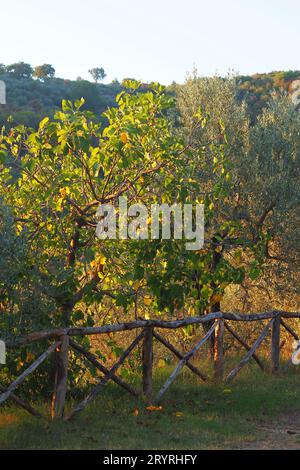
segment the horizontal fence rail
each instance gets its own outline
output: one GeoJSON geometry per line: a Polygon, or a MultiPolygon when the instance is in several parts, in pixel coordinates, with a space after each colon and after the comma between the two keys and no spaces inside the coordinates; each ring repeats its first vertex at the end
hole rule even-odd
{"type": "Polygon", "coordinates": [[[6,347],[10,348],[27,344],[45,339],[55,338],[63,336],[80,336],[97,335],[137,329],[142,328],[153,327],[165,329],[177,329],[189,325],[204,324],[212,321],[221,319],[230,321],[247,322],[260,321],[274,318],[279,315],[281,318],[292,319],[300,319],[300,313],[296,312],[290,312],[273,310],[269,312],[253,314],[227,313],[217,312],[198,317],[190,317],[180,320],[171,321],[155,320],[139,320],[127,323],[121,323],[96,327],[77,327],[57,328],[36,332],[6,343],[6,347]]]}
{"type": "MultiPolygon", "coordinates": [[[[178,376],[183,368],[187,367],[190,371],[203,381],[209,381],[208,377],[190,361],[206,342],[210,341],[213,347],[214,381],[219,382],[224,380],[227,384],[234,379],[245,365],[251,360],[255,361],[259,368],[264,371],[266,367],[256,353],[271,331],[271,343],[270,352],[272,373],[277,373],[280,369],[280,352],[283,345],[280,341],[281,327],[295,340],[299,340],[298,335],[285,320],[292,319],[300,319],[300,313],[275,310],[269,312],[248,314],[218,312],[199,317],[191,317],[173,321],[155,320],[141,320],[98,327],[77,327],[57,328],[35,332],[7,343],[7,349],[17,348],[38,341],[48,340],[48,346],[45,352],[39,357],[6,389],[0,384],[0,405],[10,399],[36,417],[41,417],[40,413],[14,393],[17,387],[51,355],[55,354],[55,368],[54,389],[52,399],[52,418],[68,420],[81,411],[93,400],[98,396],[107,382],[112,381],[135,398],[143,394],[150,403],[159,403],[178,376]],[[93,366],[104,375],[94,387],[87,397],[65,416],[64,412],[66,399],[69,363],[68,358],[70,349],[93,366]],[[115,364],[110,368],[104,366],[96,355],[86,349],[71,337],[115,333],[131,330],[142,330],[130,345],[120,356],[115,364]],[[154,398],[153,393],[153,346],[154,340],[161,344],[179,360],[178,364],[154,398]],[[188,353],[182,353],[154,329],[175,330],[188,325],[204,325],[205,334],[188,353]],[[119,369],[134,350],[141,342],[143,343],[142,354],[142,366],[143,374],[142,393],[136,390],[116,374],[119,369]],[[231,335],[247,352],[240,362],[225,377],[224,370],[224,333],[231,335]],[[235,330],[229,322],[261,322],[268,321],[263,327],[252,347],[235,330]],[[54,341],[49,345],[50,340],[54,341]]],[[[282,368],[286,370],[291,364],[291,360],[282,368]]]]}

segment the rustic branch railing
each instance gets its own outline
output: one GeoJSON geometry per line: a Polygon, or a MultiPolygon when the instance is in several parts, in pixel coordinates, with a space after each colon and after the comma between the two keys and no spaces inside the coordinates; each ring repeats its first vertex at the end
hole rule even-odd
{"type": "MultiPolygon", "coordinates": [[[[39,412],[14,393],[15,389],[53,353],[55,353],[55,381],[52,402],[52,419],[63,418],[66,398],[68,370],[68,357],[70,349],[82,356],[104,375],[85,399],[70,412],[65,419],[69,419],[82,410],[102,391],[104,385],[111,380],[135,397],[139,397],[140,393],[134,389],[122,379],[116,375],[117,371],[140,342],[143,341],[143,394],[150,402],[153,395],[152,375],[153,371],[153,340],[155,339],[175,355],[180,361],[155,398],[155,402],[160,402],[166,392],[185,366],[202,380],[207,381],[206,375],[190,361],[209,338],[214,334],[214,379],[217,383],[223,380],[224,370],[224,335],[226,331],[246,349],[247,353],[239,363],[226,377],[225,382],[233,380],[244,366],[253,359],[263,371],[264,367],[256,352],[271,331],[271,371],[276,374],[280,368],[280,353],[282,344],[280,342],[280,331],[281,325],[294,339],[298,339],[298,334],[284,321],[290,319],[300,319],[300,313],[277,311],[254,314],[242,314],[218,312],[199,317],[192,317],[173,321],[151,320],[139,320],[134,322],[85,328],[81,327],[59,328],[35,332],[7,343],[7,349],[15,348],[38,341],[47,340],[54,340],[47,350],[28,367],[6,390],[0,385],[0,406],[9,398],[35,416],[40,416],[39,412]],[[106,368],[93,353],[85,349],[71,338],[76,336],[97,335],[138,329],[142,330],[110,370],[106,368]],[[187,353],[183,354],[179,351],[154,329],[174,330],[189,325],[201,325],[209,322],[212,326],[202,339],[187,353]],[[252,347],[237,333],[227,322],[260,322],[269,319],[252,347]]],[[[289,360],[284,369],[291,365],[289,360]]]]}

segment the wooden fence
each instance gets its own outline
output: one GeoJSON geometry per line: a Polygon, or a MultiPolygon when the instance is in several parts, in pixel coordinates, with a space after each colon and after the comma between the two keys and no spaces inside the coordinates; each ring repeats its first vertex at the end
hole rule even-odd
{"type": "MultiPolygon", "coordinates": [[[[271,365],[273,374],[280,370],[280,331],[282,326],[294,339],[298,340],[298,336],[292,328],[285,322],[289,319],[300,319],[300,313],[296,313],[280,311],[273,311],[265,313],[254,314],[214,313],[199,317],[192,317],[174,321],[148,320],[139,320],[134,322],[86,328],[82,327],[59,328],[32,333],[7,344],[7,349],[16,348],[36,341],[49,340],[53,341],[43,354],[39,357],[5,390],[0,386],[0,404],[4,403],[7,399],[11,399],[34,416],[40,416],[40,413],[29,404],[15,394],[17,387],[32,373],[53,353],[55,354],[55,381],[52,402],[52,418],[68,420],[88,405],[100,392],[110,379],[135,398],[142,394],[151,402],[159,403],[182,369],[186,367],[204,382],[209,378],[197,367],[190,362],[197,352],[209,339],[213,337],[214,380],[229,382],[235,378],[240,371],[252,358],[263,371],[264,365],[255,352],[271,332],[271,365]],[[68,371],[68,354],[70,349],[82,356],[104,375],[84,400],[76,406],[68,415],[64,417],[64,411],[66,398],[68,371]],[[98,335],[130,330],[141,330],[131,344],[121,355],[113,366],[109,369],[104,366],[94,354],[84,348],[73,339],[77,336],[98,335]],[[153,397],[152,377],[153,371],[153,342],[154,338],[176,356],[179,360],[178,364],[157,395],[153,397]],[[207,324],[207,332],[188,353],[181,353],[160,334],[155,330],[159,329],[172,330],[189,325],[198,325],[207,324]],[[143,388],[141,394],[116,374],[118,370],[141,341],[143,345],[143,388]],[[224,359],[223,342],[225,329],[247,352],[242,360],[224,377],[224,359]],[[266,324],[251,347],[234,329],[231,323],[238,322],[261,322],[267,320],[266,324]]],[[[289,360],[285,367],[291,365],[289,360]]]]}

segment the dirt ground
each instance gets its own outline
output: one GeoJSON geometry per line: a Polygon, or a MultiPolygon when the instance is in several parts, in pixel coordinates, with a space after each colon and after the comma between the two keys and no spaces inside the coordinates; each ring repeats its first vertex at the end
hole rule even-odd
{"type": "Polygon", "coordinates": [[[257,434],[261,436],[256,442],[246,443],[243,447],[243,449],[264,450],[293,450],[300,449],[300,412],[294,412],[290,411],[283,415],[278,419],[271,422],[269,421],[261,421],[257,427],[257,434]]]}

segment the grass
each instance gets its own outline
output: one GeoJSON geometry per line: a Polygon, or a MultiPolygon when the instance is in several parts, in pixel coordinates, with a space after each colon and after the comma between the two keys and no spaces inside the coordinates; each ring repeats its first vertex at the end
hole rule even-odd
{"type": "MultiPolygon", "coordinates": [[[[249,366],[231,386],[205,384],[197,382],[188,372],[182,374],[167,393],[162,403],[162,410],[150,412],[146,410],[146,404],[141,400],[135,401],[118,387],[109,384],[95,402],[70,422],[58,423],[33,418],[15,406],[8,406],[0,410],[0,449],[147,449],[155,450],[164,449],[168,450],[185,449],[237,449],[262,437],[257,431],[257,425],[262,421],[270,421],[284,413],[300,410],[299,392],[300,376],[295,369],[286,375],[273,376],[262,373],[249,366]]],[[[42,412],[49,412],[49,405],[39,405],[42,412]]],[[[157,379],[158,384],[166,378],[162,374],[157,379]]]]}

